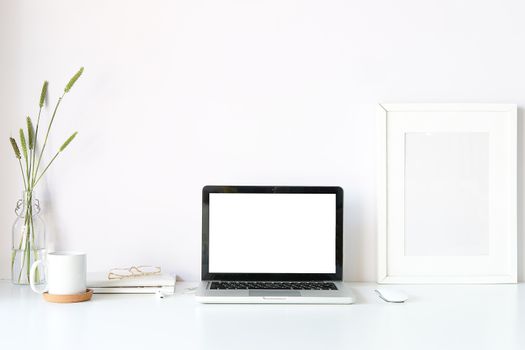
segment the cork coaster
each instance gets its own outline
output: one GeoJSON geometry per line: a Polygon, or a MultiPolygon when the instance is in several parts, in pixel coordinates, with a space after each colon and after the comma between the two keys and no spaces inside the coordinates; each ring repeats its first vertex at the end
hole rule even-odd
{"type": "Polygon", "coordinates": [[[82,293],[70,295],[56,295],[47,293],[47,292],[43,293],[43,296],[46,301],[56,303],[74,303],[88,301],[90,300],[93,294],[93,290],[89,289],[87,289],[85,293],[82,293]]]}

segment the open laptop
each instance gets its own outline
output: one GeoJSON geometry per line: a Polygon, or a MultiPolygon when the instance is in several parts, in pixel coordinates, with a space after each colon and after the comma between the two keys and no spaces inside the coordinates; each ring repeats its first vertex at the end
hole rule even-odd
{"type": "Polygon", "coordinates": [[[343,264],[343,190],[339,187],[236,186],[205,186],[203,190],[202,217],[202,282],[196,295],[198,301],[204,303],[284,303],[349,304],[355,301],[351,291],[342,284],[343,264]]]}

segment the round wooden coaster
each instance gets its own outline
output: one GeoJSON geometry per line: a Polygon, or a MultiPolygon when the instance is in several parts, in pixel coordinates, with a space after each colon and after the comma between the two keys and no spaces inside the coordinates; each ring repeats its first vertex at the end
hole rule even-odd
{"type": "Polygon", "coordinates": [[[90,300],[93,294],[93,290],[89,289],[87,289],[85,293],[76,294],[72,295],[56,295],[47,293],[47,292],[43,293],[43,296],[46,301],[56,303],[72,303],[88,301],[90,300]]]}

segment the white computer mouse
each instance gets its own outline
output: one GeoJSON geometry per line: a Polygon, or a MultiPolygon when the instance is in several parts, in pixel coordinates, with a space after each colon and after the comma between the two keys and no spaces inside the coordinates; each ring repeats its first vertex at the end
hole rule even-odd
{"type": "Polygon", "coordinates": [[[403,292],[399,290],[389,287],[378,287],[375,291],[381,299],[382,299],[387,302],[397,303],[401,303],[405,302],[408,298],[408,296],[403,292]]]}

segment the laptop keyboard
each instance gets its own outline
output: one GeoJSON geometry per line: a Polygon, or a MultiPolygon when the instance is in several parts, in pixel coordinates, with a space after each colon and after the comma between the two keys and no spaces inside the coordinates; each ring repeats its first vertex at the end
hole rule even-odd
{"type": "Polygon", "coordinates": [[[210,288],[216,290],[231,290],[254,289],[281,290],[338,290],[335,284],[331,282],[265,282],[243,281],[230,281],[228,282],[212,282],[210,288]]]}

